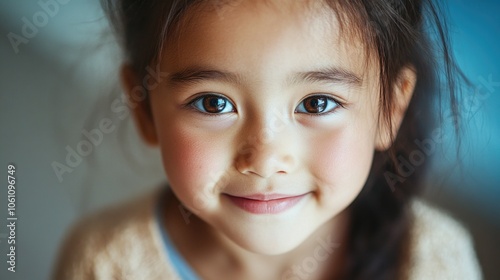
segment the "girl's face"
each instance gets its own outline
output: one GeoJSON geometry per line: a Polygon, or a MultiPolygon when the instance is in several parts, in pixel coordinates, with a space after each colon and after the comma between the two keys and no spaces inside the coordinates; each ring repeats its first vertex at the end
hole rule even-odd
{"type": "Polygon", "coordinates": [[[357,196],[365,183],[371,166],[374,151],[388,132],[378,129],[378,78],[375,66],[365,58],[365,47],[357,39],[340,36],[338,23],[331,9],[318,4],[307,5],[302,1],[282,1],[275,6],[267,1],[237,1],[238,5],[192,10],[196,13],[188,13],[179,24],[180,28],[163,52],[161,70],[169,75],[160,86],[151,92],[152,122],[142,126],[153,125],[155,130],[155,138],[161,149],[165,170],[172,189],[180,201],[190,210],[224,236],[245,249],[262,254],[277,254],[286,252],[296,247],[327,221],[334,221],[357,196]]]}

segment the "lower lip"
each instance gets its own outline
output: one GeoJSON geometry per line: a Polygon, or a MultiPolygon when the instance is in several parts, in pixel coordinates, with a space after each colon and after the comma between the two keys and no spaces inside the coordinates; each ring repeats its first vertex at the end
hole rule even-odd
{"type": "Polygon", "coordinates": [[[277,199],[269,200],[258,200],[239,197],[227,195],[230,200],[237,206],[242,209],[248,212],[255,214],[275,214],[283,212],[293,207],[303,199],[307,194],[296,196],[277,199]]]}

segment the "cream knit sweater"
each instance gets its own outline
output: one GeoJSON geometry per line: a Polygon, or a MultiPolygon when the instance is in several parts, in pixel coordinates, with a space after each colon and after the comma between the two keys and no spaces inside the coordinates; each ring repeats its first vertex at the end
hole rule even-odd
{"type": "MultiPolygon", "coordinates": [[[[88,217],[73,227],[61,248],[54,272],[55,280],[87,279],[179,279],[167,256],[155,216],[156,205],[160,192],[156,191],[139,199],[111,208],[88,217]]],[[[415,200],[412,206],[415,217],[415,221],[412,231],[413,237],[411,247],[410,280],[431,279],[473,280],[482,278],[480,268],[476,258],[470,236],[464,228],[451,218],[419,200],[415,200]]]]}

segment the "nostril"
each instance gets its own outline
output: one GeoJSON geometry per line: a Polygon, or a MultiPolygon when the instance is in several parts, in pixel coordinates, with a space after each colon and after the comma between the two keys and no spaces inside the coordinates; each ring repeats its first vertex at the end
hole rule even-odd
{"type": "Polygon", "coordinates": [[[297,162],[291,150],[281,145],[276,144],[272,145],[268,143],[268,144],[256,147],[252,147],[252,149],[245,149],[244,152],[238,153],[235,158],[234,166],[239,173],[246,175],[254,175],[259,177],[266,178],[279,174],[283,175],[288,174],[295,168],[297,162]]]}

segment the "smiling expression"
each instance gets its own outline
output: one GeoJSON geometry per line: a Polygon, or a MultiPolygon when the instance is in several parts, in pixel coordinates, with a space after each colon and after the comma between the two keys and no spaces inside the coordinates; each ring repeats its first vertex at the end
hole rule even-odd
{"type": "Polygon", "coordinates": [[[195,17],[188,12],[181,21],[176,39],[168,42],[161,60],[162,71],[169,73],[167,80],[151,92],[150,98],[155,137],[161,149],[165,171],[172,189],[179,200],[196,215],[239,246],[254,252],[266,254],[279,254],[295,248],[322,225],[340,215],[360,192],[368,176],[377,142],[383,132],[378,127],[379,90],[377,68],[366,58],[364,45],[356,40],[340,36],[337,19],[330,8],[313,5],[307,8],[302,1],[291,1],[278,7],[256,1],[243,1],[226,11],[223,16],[198,9],[195,17]]]}

